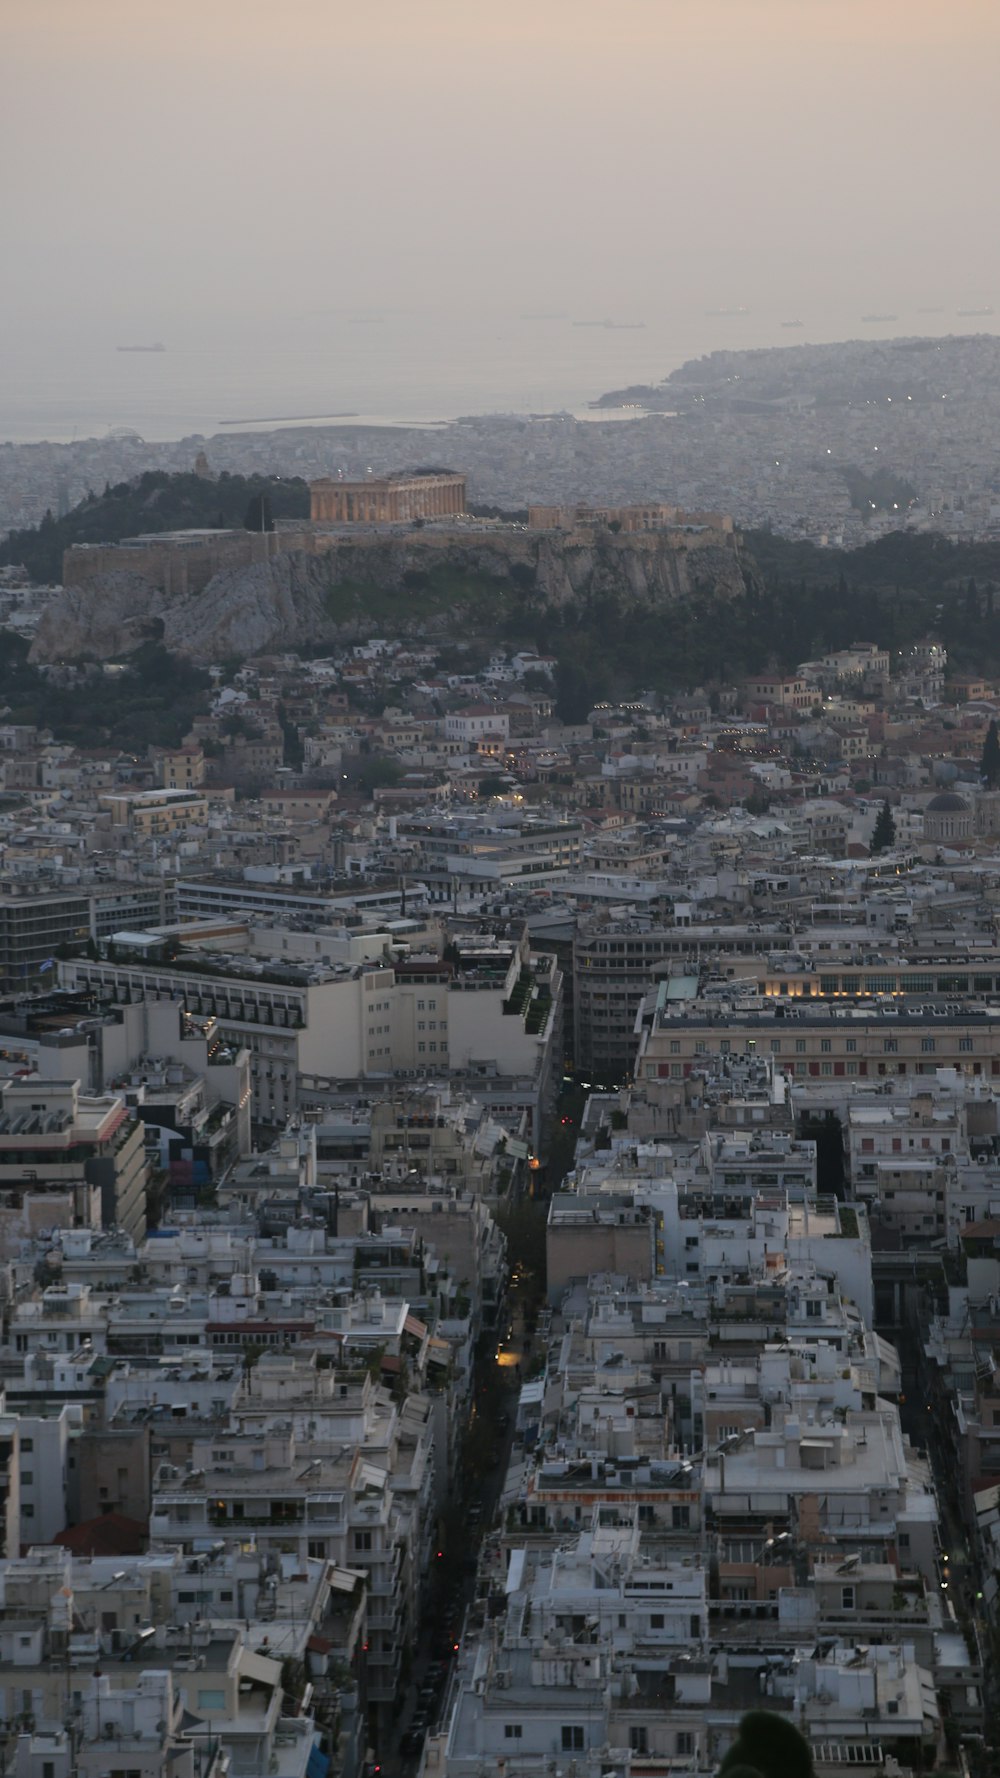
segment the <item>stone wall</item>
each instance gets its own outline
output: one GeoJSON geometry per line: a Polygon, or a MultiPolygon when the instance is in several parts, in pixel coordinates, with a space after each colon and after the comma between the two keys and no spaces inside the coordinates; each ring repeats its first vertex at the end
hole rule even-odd
{"type": "Polygon", "coordinates": [[[227,530],[172,533],[102,545],[73,545],[63,557],[63,587],[86,587],[113,574],[126,574],[144,581],[168,596],[182,597],[202,590],[216,573],[272,559],[283,546],[280,532],[260,533],[236,529],[227,530]]]}

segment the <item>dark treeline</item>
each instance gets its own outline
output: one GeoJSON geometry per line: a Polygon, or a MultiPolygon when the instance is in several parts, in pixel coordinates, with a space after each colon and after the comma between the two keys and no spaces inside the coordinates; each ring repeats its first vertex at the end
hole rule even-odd
{"type": "Polygon", "coordinates": [[[129,482],[106,486],[102,494],[92,492],[60,519],[48,512],[38,526],[12,532],[0,544],[0,565],[24,565],[32,579],[42,584],[61,581],[63,552],[73,544],[115,542],[138,534],[196,527],[261,529],[260,514],[263,500],[266,530],[272,518],[309,518],[309,485],[301,479],[221,474],[216,477],[151,471],[129,482]]]}
{"type": "Polygon", "coordinates": [[[511,638],[527,635],[536,646],[558,659],[558,709],[565,720],[579,720],[593,702],[642,690],[662,692],[701,685],[710,686],[767,668],[791,669],[802,660],[867,640],[900,652],[928,634],[945,643],[955,666],[1000,673],[1000,543],[953,545],[940,536],[895,533],[856,551],[829,550],[756,531],[747,536],[742,596],[727,599],[697,580],[690,595],[661,609],[638,608],[607,597],[556,610],[537,607],[528,589],[522,589],[504,627],[511,638]]]}
{"type": "Polygon", "coordinates": [[[0,632],[0,700],[7,721],[44,726],[62,741],[86,747],[116,747],[141,755],[149,745],[178,745],[197,714],[207,706],[211,675],[180,657],[172,655],[157,642],[147,642],[129,656],[125,670],[107,675],[99,663],[85,663],[61,679],[43,673],[28,661],[28,642],[10,632],[0,632]]]}

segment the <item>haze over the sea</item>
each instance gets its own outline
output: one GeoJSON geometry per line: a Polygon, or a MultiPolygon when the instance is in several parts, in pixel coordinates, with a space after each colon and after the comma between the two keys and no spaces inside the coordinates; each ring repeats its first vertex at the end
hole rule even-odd
{"type": "Polygon", "coordinates": [[[343,412],[416,419],[473,411],[578,408],[610,386],[660,377],[686,358],[715,348],[989,328],[1000,303],[1000,243],[986,192],[997,158],[995,86],[1000,30],[996,0],[879,0],[585,0],[382,0],[377,9],[294,0],[280,8],[223,0],[5,0],[0,228],[4,259],[0,340],[0,438],[82,437],[129,425],[152,439],[213,431],[221,421],[343,412]],[[160,343],[164,353],[117,352],[160,343]]]}
{"type": "Polygon", "coordinates": [[[151,442],[212,433],[228,422],[275,422],[359,415],[381,422],[443,420],[471,413],[586,411],[588,403],[610,388],[657,381],[686,360],[714,350],[799,345],[847,339],[998,331],[1000,315],[959,316],[955,303],[897,310],[893,319],[863,322],[860,301],[853,311],[842,304],[797,317],[733,301],[731,313],[683,312],[654,299],[633,308],[541,310],[352,309],[301,314],[293,327],[188,320],[168,328],[157,317],[119,341],[108,327],[86,326],[42,344],[0,336],[0,437],[19,442],[99,437],[118,426],[134,429],[151,442]],[[119,351],[118,346],[161,345],[163,352],[119,351]],[[802,319],[801,329],[782,323],[802,319]]]}

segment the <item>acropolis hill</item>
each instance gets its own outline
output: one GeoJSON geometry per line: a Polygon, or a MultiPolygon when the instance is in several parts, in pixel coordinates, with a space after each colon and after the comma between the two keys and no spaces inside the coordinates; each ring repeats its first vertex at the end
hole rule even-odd
{"type": "Polygon", "coordinates": [[[390,619],[399,634],[416,627],[446,627],[458,612],[495,625],[516,600],[553,608],[605,598],[638,608],[663,605],[703,590],[729,598],[743,589],[744,553],[740,536],[722,515],[687,514],[666,507],[545,509],[533,527],[452,516],[420,525],[288,523],[269,533],[199,530],[127,539],[117,545],[76,546],[65,555],[63,588],[44,612],[31,653],[35,661],[117,657],[153,638],[198,662],[251,654],[275,646],[313,645],[348,634],[374,633],[390,619]],[[649,528],[631,529],[637,511],[649,528]]]}

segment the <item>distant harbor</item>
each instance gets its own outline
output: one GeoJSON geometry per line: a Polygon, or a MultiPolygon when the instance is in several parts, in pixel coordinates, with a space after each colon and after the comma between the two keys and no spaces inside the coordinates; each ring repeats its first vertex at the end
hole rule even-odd
{"type": "Polygon", "coordinates": [[[220,419],[218,425],[228,427],[306,423],[339,420],[359,417],[357,411],[339,411],[330,413],[275,415],[236,419],[220,419]]]}
{"type": "Polygon", "coordinates": [[[147,353],[158,354],[163,353],[167,350],[162,342],[156,342],[149,344],[134,344],[118,345],[115,349],[120,353],[147,353]]]}

